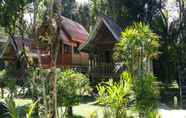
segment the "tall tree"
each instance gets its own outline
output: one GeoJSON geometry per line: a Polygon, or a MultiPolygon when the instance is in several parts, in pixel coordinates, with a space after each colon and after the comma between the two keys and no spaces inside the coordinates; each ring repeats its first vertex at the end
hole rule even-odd
{"type": "Polygon", "coordinates": [[[88,30],[89,30],[90,18],[90,12],[89,3],[84,4],[80,4],[75,0],[62,0],[62,7],[63,5],[62,9],[63,7],[62,11],[62,15],[75,21],[80,23],[81,24],[88,30]]]}
{"type": "Polygon", "coordinates": [[[106,15],[110,16],[123,28],[134,23],[134,22],[143,21],[147,21],[151,20],[153,14],[157,11],[157,8],[159,5],[161,3],[156,0],[91,0],[92,4],[91,10],[92,14],[92,18],[94,19],[93,23],[95,23],[96,17],[98,15],[106,15]]]}
{"type": "Polygon", "coordinates": [[[51,100],[49,115],[50,113],[49,118],[56,118],[57,116],[57,97],[56,80],[55,76],[57,59],[58,59],[58,55],[61,44],[60,36],[61,24],[61,23],[63,19],[61,17],[61,0],[49,0],[47,3],[48,7],[47,11],[43,19],[44,19],[41,25],[38,29],[38,39],[37,39],[39,44],[37,45],[42,46],[47,40],[47,46],[50,47],[50,51],[52,56],[52,65],[53,65],[50,69],[50,73],[49,80],[50,78],[51,87],[50,96],[51,100]]]}
{"type": "Polygon", "coordinates": [[[183,51],[185,43],[185,37],[184,33],[186,28],[184,24],[185,21],[184,16],[185,18],[184,1],[186,0],[178,0],[171,4],[172,8],[166,8],[169,1],[165,0],[158,0],[160,1],[154,0],[119,0],[115,1],[111,0],[91,0],[92,4],[91,11],[91,16],[93,20],[93,24],[95,24],[96,20],[96,16],[101,15],[106,15],[112,17],[123,29],[124,27],[129,25],[135,23],[133,22],[145,21],[145,23],[150,25],[154,32],[158,34],[160,37],[160,45],[161,43],[160,51],[161,53],[159,58],[155,63],[155,69],[156,73],[160,79],[165,81],[167,82],[177,78],[178,74],[178,69],[177,71],[178,66],[182,65],[179,60],[183,60],[181,55],[183,55],[183,51]],[[178,14],[178,18],[177,19],[173,18],[176,16],[172,16],[170,15],[175,14],[173,15],[178,14]],[[175,13],[175,9],[179,9],[176,13],[175,13]],[[171,9],[174,13],[171,13],[170,11],[171,9]]]}
{"type": "Polygon", "coordinates": [[[152,29],[160,36],[161,40],[161,46],[160,50],[161,54],[159,58],[156,62],[155,65],[156,69],[156,73],[159,78],[165,82],[170,82],[173,80],[178,79],[178,75],[179,71],[178,68],[181,66],[183,66],[183,64],[180,64],[180,58],[183,58],[183,56],[180,56],[185,54],[181,53],[185,44],[185,38],[182,37],[184,33],[183,33],[186,27],[185,28],[184,21],[184,13],[185,15],[184,6],[184,1],[182,0],[172,1],[171,5],[166,2],[161,4],[162,5],[158,8],[158,12],[155,14],[154,14],[152,22],[150,22],[151,26],[152,29]]]}
{"type": "Polygon", "coordinates": [[[63,9],[62,14],[64,16],[74,20],[75,18],[76,20],[77,15],[76,17],[77,13],[76,15],[77,9],[76,0],[62,0],[63,9]]]}

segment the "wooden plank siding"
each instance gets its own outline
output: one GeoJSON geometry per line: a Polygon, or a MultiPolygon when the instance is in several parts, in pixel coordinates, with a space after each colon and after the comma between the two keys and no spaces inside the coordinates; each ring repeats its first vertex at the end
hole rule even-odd
{"type": "MultiPolygon", "coordinates": [[[[69,53],[65,53],[61,51],[60,50],[61,54],[58,55],[57,64],[56,66],[60,68],[60,67],[65,66],[73,66],[88,65],[88,63],[89,57],[87,53],[81,53],[81,52],[76,54],[71,52],[69,53]]],[[[39,66],[46,69],[47,68],[49,68],[53,66],[52,61],[52,57],[49,49],[39,49],[37,52],[41,54],[37,54],[38,63],[38,65],[40,61],[41,62],[39,66]]],[[[36,50],[35,48],[34,50],[36,50]]]]}

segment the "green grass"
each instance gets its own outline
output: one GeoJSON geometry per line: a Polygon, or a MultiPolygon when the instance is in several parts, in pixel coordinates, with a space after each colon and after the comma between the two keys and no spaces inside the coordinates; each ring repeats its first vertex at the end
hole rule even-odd
{"type": "MultiPolygon", "coordinates": [[[[82,102],[81,100],[81,103],[78,105],[77,106],[73,106],[73,113],[74,117],[72,118],[91,118],[91,115],[95,114],[99,117],[97,118],[103,118],[104,107],[102,106],[97,105],[95,101],[95,99],[85,98],[84,97],[82,102]]],[[[21,108],[32,103],[32,100],[30,99],[15,99],[16,105],[16,106],[21,108]]],[[[131,111],[128,111],[128,112],[130,115],[133,114],[131,111]]]]}
{"type": "MultiPolygon", "coordinates": [[[[90,98],[83,100],[81,104],[77,106],[74,106],[73,109],[74,118],[90,118],[91,114],[96,113],[98,114],[99,118],[102,118],[103,107],[96,105],[95,106],[95,102],[89,102],[95,99],[88,99],[90,98]]],[[[15,99],[16,106],[21,108],[22,107],[28,105],[32,103],[32,100],[30,99],[15,99]]],[[[5,101],[3,100],[1,99],[1,101],[5,101]]]]}
{"type": "Polygon", "coordinates": [[[103,107],[96,105],[95,106],[93,101],[92,103],[85,104],[81,104],[77,106],[74,106],[73,108],[73,112],[75,115],[82,116],[85,118],[90,118],[90,116],[94,113],[96,113],[99,117],[100,118],[104,117],[102,116],[103,114],[103,107]]]}

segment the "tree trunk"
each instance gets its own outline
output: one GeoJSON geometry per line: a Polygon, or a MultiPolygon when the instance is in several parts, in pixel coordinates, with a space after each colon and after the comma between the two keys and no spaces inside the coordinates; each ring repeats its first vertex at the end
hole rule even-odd
{"type": "Polygon", "coordinates": [[[51,93],[52,91],[51,95],[52,97],[51,96],[52,102],[52,108],[51,106],[52,110],[51,108],[52,118],[57,118],[57,97],[56,82],[55,75],[56,67],[55,66],[51,69],[52,77],[50,78],[51,80],[51,86],[52,86],[51,90],[52,88],[51,93]]]}
{"type": "Polygon", "coordinates": [[[72,118],[73,116],[73,111],[72,106],[68,106],[67,108],[66,106],[65,113],[67,118],[72,118]]]}
{"type": "Polygon", "coordinates": [[[45,79],[47,78],[42,78],[42,82],[43,90],[43,101],[45,109],[44,113],[45,111],[44,117],[47,117],[47,112],[48,114],[47,110],[48,111],[47,98],[46,92],[45,79]]]}
{"type": "Polygon", "coordinates": [[[1,94],[2,100],[4,97],[4,90],[5,89],[1,88],[1,94]]]}

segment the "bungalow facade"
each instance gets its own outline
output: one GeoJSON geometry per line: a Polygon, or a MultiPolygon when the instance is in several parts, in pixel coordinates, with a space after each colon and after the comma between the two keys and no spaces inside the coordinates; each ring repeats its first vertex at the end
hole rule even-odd
{"type": "MultiPolygon", "coordinates": [[[[80,24],[65,17],[60,17],[62,18],[60,34],[60,39],[62,43],[61,44],[59,52],[56,66],[61,68],[62,67],[66,68],[76,66],[83,66],[88,64],[88,58],[89,58],[87,53],[81,52],[78,49],[81,44],[85,43],[85,42],[88,38],[89,35],[85,28],[81,25],[80,24]]],[[[35,42],[33,42],[32,45],[31,50],[32,48],[32,53],[35,64],[39,64],[38,62],[40,61],[40,65],[39,66],[43,68],[49,68],[53,66],[52,62],[51,61],[51,51],[50,47],[42,48],[37,49],[39,48],[35,45],[35,42]]]]}
{"type": "MultiPolygon", "coordinates": [[[[62,29],[60,32],[60,40],[62,40],[61,47],[59,51],[57,62],[57,67],[60,68],[68,68],[76,66],[81,66],[88,65],[88,58],[89,58],[88,54],[84,52],[80,52],[78,49],[81,44],[85,43],[85,42],[88,38],[88,33],[84,27],[78,23],[69,19],[65,17],[61,17],[63,18],[61,25],[62,29]]],[[[7,56],[12,59],[13,62],[16,59],[20,56],[23,49],[23,45],[28,50],[33,61],[33,65],[30,65],[33,66],[40,67],[44,69],[47,69],[52,67],[53,66],[51,58],[52,58],[51,54],[51,50],[49,46],[47,47],[42,48],[37,46],[36,45],[37,42],[29,38],[25,38],[23,39],[20,37],[14,37],[14,40],[11,40],[7,42],[7,46],[6,50],[3,55],[3,58],[7,56]]],[[[27,62],[26,66],[30,66],[29,64],[27,59],[24,60],[27,62]]]]}
{"type": "Polygon", "coordinates": [[[98,17],[97,23],[94,29],[91,33],[88,39],[85,43],[80,46],[79,50],[81,51],[89,54],[89,73],[91,78],[103,79],[108,78],[118,78],[119,74],[118,73],[117,65],[114,62],[112,57],[115,44],[120,40],[120,34],[122,31],[122,29],[110,18],[106,16],[102,16],[98,17]]]}

